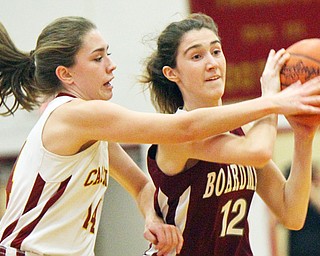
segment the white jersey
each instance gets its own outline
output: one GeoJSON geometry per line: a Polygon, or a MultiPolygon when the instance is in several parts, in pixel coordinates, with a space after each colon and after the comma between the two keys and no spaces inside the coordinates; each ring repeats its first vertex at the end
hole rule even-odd
{"type": "Polygon", "coordinates": [[[44,125],[53,109],[73,99],[67,95],[55,99],[50,103],[28,136],[16,163],[8,183],[8,193],[7,209],[0,223],[0,246],[15,248],[20,250],[40,255],[87,256],[94,256],[94,247],[102,209],[103,199],[108,183],[108,146],[107,142],[98,141],[86,150],[71,156],[60,156],[47,151],[43,146],[41,138],[44,125]]]}

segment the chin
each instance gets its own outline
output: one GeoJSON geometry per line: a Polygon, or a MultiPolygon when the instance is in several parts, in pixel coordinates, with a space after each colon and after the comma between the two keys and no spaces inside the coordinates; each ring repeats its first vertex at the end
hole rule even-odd
{"type": "Polygon", "coordinates": [[[220,89],[216,88],[213,92],[212,90],[212,97],[216,98],[217,99],[222,98],[222,97],[224,94],[224,89],[222,88],[218,88],[220,89]]]}
{"type": "Polygon", "coordinates": [[[100,93],[100,96],[101,100],[109,100],[113,97],[113,93],[110,89],[110,91],[104,91],[100,93]]]}
{"type": "Polygon", "coordinates": [[[112,97],[112,95],[107,96],[109,97],[103,97],[103,101],[104,99],[106,101],[111,99],[112,97]]]}

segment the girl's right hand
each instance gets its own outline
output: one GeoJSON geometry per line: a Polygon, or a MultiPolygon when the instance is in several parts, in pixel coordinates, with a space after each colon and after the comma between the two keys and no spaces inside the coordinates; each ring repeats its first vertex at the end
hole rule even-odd
{"type": "Polygon", "coordinates": [[[264,70],[260,79],[261,84],[262,96],[275,94],[281,90],[280,81],[280,73],[281,69],[286,61],[290,58],[290,54],[286,52],[285,48],[280,50],[276,52],[272,49],[269,53],[265,66],[264,70]]]}

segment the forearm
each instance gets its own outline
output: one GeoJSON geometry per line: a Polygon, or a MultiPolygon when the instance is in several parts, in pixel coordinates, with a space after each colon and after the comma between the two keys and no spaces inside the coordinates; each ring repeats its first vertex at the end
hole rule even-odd
{"type": "Polygon", "coordinates": [[[190,112],[194,112],[195,118],[199,121],[190,123],[197,127],[204,127],[203,132],[207,129],[207,136],[210,135],[220,134],[221,133],[232,130],[239,127],[278,111],[276,106],[266,97],[262,97],[254,99],[228,105],[220,106],[215,108],[199,109],[190,112]],[[209,126],[208,123],[215,124],[209,126]],[[198,118],[202,116],[204,118],[198,118]]]}
{"type": "Polygon", "coordinates": [[[154,201],[153,199],[155,191],[155,188],[151,181],[150,181],[145,184],[145,185],[141,190],[136,198],[136,201],[139,208],[141,212],[144,217],[146,222],[149,222],[156,221],[160,222],[160,219],[156,214],[153,203],[154,201]]]}
{"type": "Polygon", "coordinates": [[[250,154],[257,160],[257,164],[254,166],[261,168],[266,165],[271,158],[272,158],[274,146],[277,134],[277,121],[278,119],[276,114],[272,114],[262,118],[256,121],[249,131],[247,132],[246,137],[247,147],[251,148],[250,149],[250,154]]]}
{"type": "Polygon", "coordinates": [[[156,213],[153,206],[153,197],[155,189],[151,181],[149,181],[140,192],[137,198],[137,202],[140,209],[145,218],[145,230],[144,235],[145,239],[151,242],[156,247],[154,248],[158,250],[157,255],[168,255],[168,253],[175,251],[175,255],[180,253],[183,243],[183,238],[181,233],[179,229],[173,225],[165,224],[162,218],[159,217],[156,213]]]}
{"type": "MultiPolygon", "coordinates": [[[[211,129],[211,135],[221,133],[243,125],[252,121],[273,113],[276,114],[281,114],[288,116],[303,114],[320,114],[320,109],[317,107],[319,94],[318,96],[319,87],[318,80],[314,79],[309,81],[302,86],[298,84],[293,85],[278,93],[270,95],[269,93],[264,93],[264,96],[259,98],[225,106],[219,107],[220,111],[215,112],[209,109],[207,113],[195,112],[198,117],[201,117],[197,123],[192,123],[197,127],[202,127],[201,131],[205,132],[209,129],[211,129]],[[207,124],[215,124],[215,127],[207,124]]],[[[197,109],[196,111],[201,111],[201,109],[197,109]]]]}
{"type": "Polygon", "coordinates": [[[297,229],[301,228],[304,223],[307,211],[308,206],[311,187],[312,159],[312,139],[308,135],[303,137],[295,137],[294,148],[294,154],[290,174],[284,188],[284,192],[285,218],[284,223],[288,228],[297,229]]]}

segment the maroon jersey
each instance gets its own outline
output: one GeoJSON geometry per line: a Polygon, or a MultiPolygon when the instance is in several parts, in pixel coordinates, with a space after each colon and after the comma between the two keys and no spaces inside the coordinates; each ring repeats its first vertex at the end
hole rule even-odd
{"type": "MultiPolygon", "coordinates": [[[[154,198],[154,206],[159,216],[163,217],[166,223],[176,225],[183,232],[184,244],[180,256],[194,256],[198,255],[207,256],[233,256],[231,255],[242,256],[253,255],[249,243],[249,230],[247,218],[249,209],[256,186],[257,181],[255,168],[251,166],[244,166],[233,164],[222,164],[204,161],[200,161],[193,167],[183,172],[173,176],[169,176],[163,173],[158,166],[155,159],[157,149],[157,145],[152,145],[148,151],[148,170],[156,187],[156,192],[154,198]]],[[[243,135],[242,130],[238,129],[232,133],[243,135]]],[[[144,255],[153,255],[147,253],[144,255]]]]}

